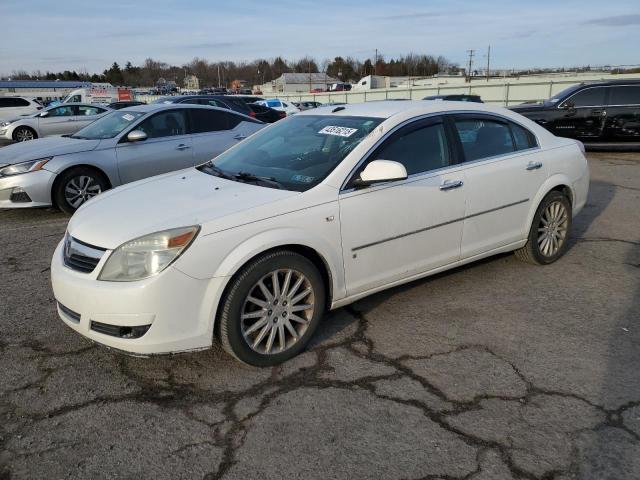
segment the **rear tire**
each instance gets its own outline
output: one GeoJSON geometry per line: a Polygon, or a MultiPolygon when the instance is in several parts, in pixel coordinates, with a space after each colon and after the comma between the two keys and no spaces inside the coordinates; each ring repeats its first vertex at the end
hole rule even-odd
{"type": "Polygon", "coordinates": [[[64,212],[71,215],[82,205],[87,201],[106,190],[109,189],[109,183],[105,176],[100,172],[90,167],[76,167],[63,172],[55,182],[53,188],[52,195],[55,205],[64,212]]]}
{"type": "Polygon", "coordinates": [[[530,230],[527,243],[520,249],[515,251],[515,255],[519,260],[536,265],[546,265],[554,262],[563,255],[566,250],[568,237],[572,222],[572,208],[569,199],[559,191],[553,191],[546,195],[538,207],[534,216],[530,230]]]}
{"type": "Polygon", "coordinates": [[[26,126],[22,126],[15,129],[12,136],[15,142],[22,142],[37,139],[38,137],[37,133],[31,128],[26,126]]]}
{"type": "Polygon", "coordinates": [[[221,302],[218,318],[220,339],[225,350],[237,359],[250,365],[263,367],[280,364],[300,353],[306,346],[313,335],[325,310],[325,287],[321,274],[311,261],[298,253],[286,250],[279,250],[264,254],[249,262],[232,279],[221,302]]]}

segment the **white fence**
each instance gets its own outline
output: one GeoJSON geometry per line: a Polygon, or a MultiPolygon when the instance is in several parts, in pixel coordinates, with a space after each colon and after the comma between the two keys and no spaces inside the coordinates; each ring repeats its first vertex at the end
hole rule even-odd
{"type": "MultiPolygon", "coordinates": [[[[358,103],[373,101],[396,99],[409,99],[418,100],[430,95],[459,94],[469,94],[480,95],[484,102],[497,105],[506,106],[529,102],[541,101],[570,86],[587,80],[579,77],[539,81],[511,81],[507,80],[503,82],[476,80],[466,84],[433,86],[417,86],[406,88],[374,89],[376,90],[323,93],[314,94],[306,93],[284,93],[264,95],[265,98],[277,97],[291,101],[317,101],[322,103],[333,102],[358,103]]],[[[600,80],[611,80],[631,78],[640,79],[640,75],[607,75],[600,80]]],[[[136,97],[142,101],[150,102],[159,97],[145,95],[136,97]]]]}

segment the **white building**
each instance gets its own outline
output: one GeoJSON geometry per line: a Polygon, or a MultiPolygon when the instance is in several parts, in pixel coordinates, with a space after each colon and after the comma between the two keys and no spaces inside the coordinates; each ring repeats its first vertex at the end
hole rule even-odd
{"type": "Polygon", "coordinates": [[[319,89],[326,90],[332,83],[342,83],[339,79],[329,76],[325,73],[285,73],[271,82],[268,82],[258,87],[263,94],[284,93],[307,93],[315,89],[319,89]]]}

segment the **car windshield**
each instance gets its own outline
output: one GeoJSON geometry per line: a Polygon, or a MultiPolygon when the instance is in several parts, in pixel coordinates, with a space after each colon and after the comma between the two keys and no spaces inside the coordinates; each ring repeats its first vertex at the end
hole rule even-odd
{"type": "Polygon", "coordinates": [[[70,137],[72,138],[83,139],[89,139],[93,140],[113,138],[133,123],[137,119],[146,114],[143,112],[120,110],[108,114],[83,128],[70,137]]]}
{"type": "Polygon", "coordinates": [[[306,191],[321,182],[383,119],[363,117],[319,115],[298,115],[279,122],[255,134],[242,143],[198,168],[205,173],[221,176],[242,181],[262,179],[272,183],[262,183],[267,186],[277,185],[287,190],[306,191]]]}

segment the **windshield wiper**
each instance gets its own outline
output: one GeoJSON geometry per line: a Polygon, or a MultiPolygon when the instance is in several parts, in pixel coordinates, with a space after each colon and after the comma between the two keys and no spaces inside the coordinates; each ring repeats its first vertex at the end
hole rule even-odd
{"type": "Polygon", "coordinates": [[[280,189],[285,189],[283,185],[274,178],[272,177],[263,177],[252,174],[248,172],[241,171],[234,175],[235,179],[242,182],[254,182],[257,184],[261,184],[268,187],[280,189]]]}
{"type": "Polygon", "coordinates": [[[198,167],[203,170],[206,169],[213,175],[222,178],[235,181],[236,179],[235,177],[226,173],[222,170],[216,166],[210,161],[198,167]]]}

